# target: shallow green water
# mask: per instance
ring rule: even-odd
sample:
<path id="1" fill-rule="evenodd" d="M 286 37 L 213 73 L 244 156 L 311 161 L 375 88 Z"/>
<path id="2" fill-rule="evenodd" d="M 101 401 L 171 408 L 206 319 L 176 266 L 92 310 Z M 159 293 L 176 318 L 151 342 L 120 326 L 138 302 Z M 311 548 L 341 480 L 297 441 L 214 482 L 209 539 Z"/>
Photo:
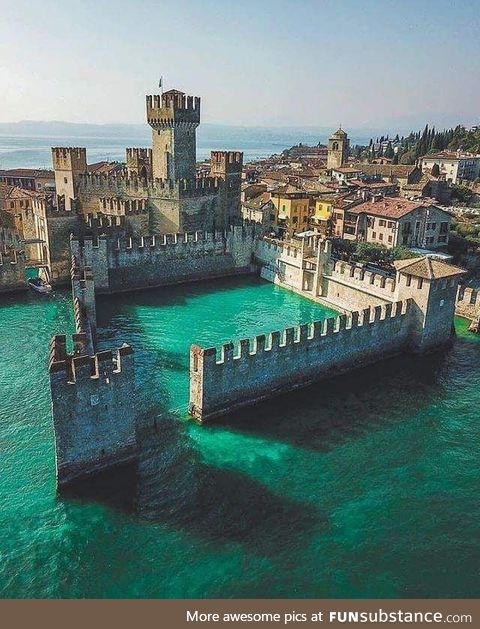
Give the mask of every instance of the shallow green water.
<path id="1" fill-rule="evenodd" d="M 98 299 L 101 346 L 112 348 L 127 340 L 135 346 L 142 432 L 142 453 L 137 475 L 127 470 L 59 498 L 55 494 L 53 448 L 46 364 L 50 335 L 74 329 L 68 292 L 44 301 L 33 295 L 1 299 L 0 314 L 0 473 L 0 594 L 7 597 L 479 597 L 479 464 L 480 342 L 466 331 L 466 322 L 457 321 L 459 336 L 450 352 L 423 358 L 402 357 L 238 413 L 217 425 L 201 427 L 186 421 L 188 347 L 193 340 L 205 346 L 276 329 L 327 315 L 320 307 L 260 280 L 240 279 Z"/>

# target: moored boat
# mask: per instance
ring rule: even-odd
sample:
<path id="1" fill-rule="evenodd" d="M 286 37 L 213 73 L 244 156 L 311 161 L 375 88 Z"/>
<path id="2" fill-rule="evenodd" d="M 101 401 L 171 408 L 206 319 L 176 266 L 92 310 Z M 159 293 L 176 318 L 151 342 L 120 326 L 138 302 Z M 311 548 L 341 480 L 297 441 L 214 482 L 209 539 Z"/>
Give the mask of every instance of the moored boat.
<path id="1" fill-rule="evenodd" d="M 45 294 L 52 292 L 52 286 L 46 281 L 38 277 L 34 278 L 31 278 L 27 281 L 29 288 L 36 292 Z"/>

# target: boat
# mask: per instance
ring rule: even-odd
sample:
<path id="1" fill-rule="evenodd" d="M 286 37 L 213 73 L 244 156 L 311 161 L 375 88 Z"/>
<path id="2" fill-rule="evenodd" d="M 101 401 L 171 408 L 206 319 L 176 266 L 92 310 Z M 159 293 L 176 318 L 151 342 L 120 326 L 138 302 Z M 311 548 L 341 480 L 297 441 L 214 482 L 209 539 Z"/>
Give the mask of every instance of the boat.
<path id="1" fill-rule="evenodd" d="M 52 286 L 46 281 L 38 277 L 34 278 L 31 278 L 27 281 L 29 288 L 36 292 L 45 294 L 52 292 Z"/>

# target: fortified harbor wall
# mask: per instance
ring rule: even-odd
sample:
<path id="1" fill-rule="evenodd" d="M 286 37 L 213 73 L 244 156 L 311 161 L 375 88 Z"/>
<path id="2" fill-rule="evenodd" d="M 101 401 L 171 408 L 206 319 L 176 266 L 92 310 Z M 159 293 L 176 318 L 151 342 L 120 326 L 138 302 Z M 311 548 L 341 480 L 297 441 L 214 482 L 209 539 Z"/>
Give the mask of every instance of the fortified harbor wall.
<path id="1" fill-rule="evenodd" d="M 253 272 L 252 259 L 256 228 L 253 224 L 243 226 L 232 226 L 228 231 L 211 233 L 201 232 L 142 237 L 135 239 L 129 236 L 114 237 L 101 235 L 97 238 L 87 237 L 81 240 L 75 238 L 71 239 L 71 250 L 73 255 L 87 267 L 91 268 L 97 292 L 118 292 L 135 290 L 156 286 L 162 286 L 242 273 Z"/>
<path id="2" fill-rule="evenodd" d="M 193 417 L 203 421 L 283 392 L 305 386 L 317 380 L 371 363 L 383 357 L 398 353 L 409 348 L 415 319 L 412 300 L 407 300 L 332 318 L 258 336 L 254 340 L 244 339 L 235 344 L 226 343 L 219 352 L 214 348 L 203 349 L 195 345 L 190 349 L 190 412 Z"/>
<path id="3" fill-rule="evenodd" d="M 434 269 L 426 258 L 418 258 L 399 267 L 394 276 L 384 273 L 374 273 L 363 267 L 334 260 L 331 254 L 331 243 L 317 241 L 316 247 L 308 241 L 292 245 L 264 239 L 256 245 L 255 257 L 262 266 L 261 276 L 310 298 L 348 312 L 333 319 L 259 337 L 253 343 L 248 339 L 239 340 L 235 352 L 233 343 L 225 344 L 219 354 L 215 348 L 202 349 L 196 345 L 192 346 L 190 356 L 190 413 L 201 422 L 287 390 L 305 386 L 316 380 L 382 359 L 396 353 L 408 351 L 420 352 L 437 348 L 451 340 L 458 280 L 463 270 L 440 263 Z"/>

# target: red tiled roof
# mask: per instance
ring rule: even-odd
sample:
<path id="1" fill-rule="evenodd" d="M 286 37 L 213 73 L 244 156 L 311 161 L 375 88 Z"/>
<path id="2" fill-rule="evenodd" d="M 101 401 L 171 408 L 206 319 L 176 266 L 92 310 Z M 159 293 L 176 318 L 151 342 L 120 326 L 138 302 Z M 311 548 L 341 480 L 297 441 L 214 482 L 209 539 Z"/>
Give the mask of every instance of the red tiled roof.
<path id="1" fill-rule="evenodd" d="M 351 213 L 359 214 L 363 213 L 383 217 L 397 219 L 406 215 L 420 207 L 431 206 L 432 202 L 418 201 L 411 201 L 403 198 L 395 197 L 385 197 L 380 200 L 363 202 L 351 209 Z"/>

